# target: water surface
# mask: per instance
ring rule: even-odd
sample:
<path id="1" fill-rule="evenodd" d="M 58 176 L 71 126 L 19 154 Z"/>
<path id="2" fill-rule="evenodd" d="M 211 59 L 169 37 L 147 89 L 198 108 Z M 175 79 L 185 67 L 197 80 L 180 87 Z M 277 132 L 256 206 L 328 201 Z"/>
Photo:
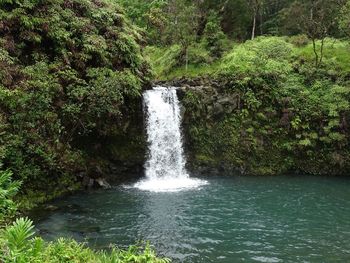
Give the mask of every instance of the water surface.
<path id="1" fill-rule="evenodd" d="M 199 189 L 168 193 L 143 191 L 133 188 L 118 187 L 114 189 L 75 195 L 65 199 L 56 201 L 52 204 L 60 208 L 56 211 L 52 212 L 46 217 L 38 219 L 36 223 L 39 230 L 46 239 L 54 239 L 60 236 L 73 237 L 80 241 L 86 241 L 91 246 L 97 248 L 106 248 L 112 242 L 124 247 L 140 240 L 149 240 L 159 253 L 173 259 L 174 262 L 325 262 L 350 262 L 350 182 L 348 178 L 293 176 L 282 176 L 278 177 L 222 177 L 207 179 L 209 184 Z"/>

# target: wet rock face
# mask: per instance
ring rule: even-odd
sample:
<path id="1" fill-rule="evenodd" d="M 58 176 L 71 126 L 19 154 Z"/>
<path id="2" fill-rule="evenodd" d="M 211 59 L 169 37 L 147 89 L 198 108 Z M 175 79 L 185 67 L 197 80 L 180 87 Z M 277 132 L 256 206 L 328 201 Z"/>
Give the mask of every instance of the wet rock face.
<path id="1" fill-rule="evenodd" d="M 179 88 L 178 92 L 178 96 L 181 102 L 185 98 L 186 94 L 190 93 L 194 96 L 197 101 L 200 112 L 189 112 L 184 105 L 182 105 L 183 109 L 184 123 L 188 122 L 191 118 L 195 117 L 199 117 L 207 119 L 217 118 L 221 118 L 226 114 L 231 114 L 235 110 L 239 109 L 240 105 L 240 95 L 237 93 L 219 93 L 217 87 L 213 86 L 192 86 L 186 85 Z M 195 116 L 192 115 L 195 114 Z"/>
<path id="2" fill-rule="evenodd" d="M 145 160 L 147 148 L 146 137 L 144 126 L 144 118 L 142 108 L 142 98 L 139 98 L 129 109 L 125 109 L 122 119 L 116 123 L 114 127 L 109 134 L 104 136 L 93 134 L 87 137 L 81 138 L 79 142 L 79 147 L 89 154 L 87 167 L 78 178 L 79 178 L 84 188 L 92 188 L 97 187 L 108 188 L 108 186 L 137 180 L 144 175 L 143 167 Z"/>
<path id="3" fill-rule="evenodd" d="M 143 166 L 146 159 L 147 150 L 146 133 L 144 126 L 144 117 L 142 105 L 142 99 L 141 97 L 137 104 L 132 111 L 125 113 L 126 118 L 122 124 L 123 129 L 118 129 L 114 134 L 106 139 L 104 146 L 104 156 L 108 161 L 108 174 L 107 181 L 112 184 L 123 182 L 131 180 L 136 180 L 140 178 L 144 175 Z"/>
<path id="4" fill-rule="evenodd" d="M 85 187 L 104 187 L 104 183 L 100 184 L 97 180 L 103 180 L 107 183 L 112 185 L 122 183 L 129 181 L 135 181 L 144 176 L 144 165 L 147 153 L 147 149 L 146 134 L 144 124 L 144 117 L 141 99 L 133 108 L 132 110 L 125 113 L 126 118 L 122 120 L 115 132 L 107 137 L 101 138 L 90 138 L 86 140 L 85 145 L 91 145 L 92 159 L 91 163 L 94 168 L 88 171 L 83 183 Z M 193 140 L 188 134 L 189 128 L 193 122 L 203 119 L 208 121 L 208 123 L 213 123 L 238 109 L 240 102 L 239 95 L 235 93 L 222 92 L 218 83 L 208 83 L 203 80 L 193 80 L 189 83 L 184 80 L 183 81 L 171 83 L 157 83 L 157 85 L 172 86 L 178 86 L 177 94 L 180 102 L 188 99 L 190 93 L 196 100 L 197 108 L 186 108 L 187 103 L 181 103 L 181 111 L 186 154 L 189 160 L 188 163 L 192 162 L 192 157 L 191 149 L 188 145 L 193 144 Z M 208 168 L 204 165 L 203 167 L 195 167 L 200 171 L 204 171 Z M 217 169 L 222 169 L 221 166 Z"/>
<path id="5" fill-rule="evenodd" d="M 210 157 L 199 154 L 198 148 L 201 148 L 201 144 L 205 141 L 200 135 L 193 133 L 193 130 L 203 126 L 210 130 L 219 123 L 224 120 L 226 116 L 234 114 L 240 110 L 241 96 L 237 91 L 223 89 L 221 85 L 214 81 L 196 80 L 189 82 L 182 80 L 171 84 L 180 88 L 177 91 L 179 100 L 181 101 L 182 107 L 181 113 L 183 117 L 183 129 L 185 145 L 185 151 L 187 158 L 187 168 L 191 173 L 200 174 L 209 174 L 213 175 L 226 174 L 236 174 L 242 172 L 239 167 L 227 162 L 218 160 L 214 160 Z M 215 136 L 210 138 L 211 142 L 216 142 Z"/>
<path id="6" fill-rule="evenodd" d="M 328 116 L 326 112 L 320 113 L 319 117 L 313 119 L 313 112 L 305 109 L 309 102 L 302 102 L 298 95 L 290 91 L 286 93 L 275 92 L 280 88 L 273 83 L 266 83 L 259 80 L 243 84 L 223 78 L 212 80 L 209 76 L 202 79 L 179 79 L 171 82 L 158 84 L 178 87 L 177 93 L 182 106 L 182 125 L 188 169 L 192 167 L 195 172 L 208 170 L 212 175 L 217 170 L 229 168 L 243 174 L 260 175 L 276 175 L 294 171 L 316 175 L 347 175 L 350 168 L 349 153 L 345 145 L 349 143 L 347 139 L 348 129 L 348 112 L 339 112 L 340 119 L 335 121 L 334 132 L 329 133 L 325 127 L 326 123 L 333 123 L 333 117 Z"/>

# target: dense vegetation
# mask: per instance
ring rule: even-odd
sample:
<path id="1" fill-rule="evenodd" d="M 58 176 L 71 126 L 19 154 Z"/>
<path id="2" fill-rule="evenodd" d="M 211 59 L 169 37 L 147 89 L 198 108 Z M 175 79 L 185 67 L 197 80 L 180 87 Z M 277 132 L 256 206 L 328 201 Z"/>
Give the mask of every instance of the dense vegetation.
<path id="1" fill-rule="evenodd" d="M 117 5 L 110 1 L 31 1 L 1 1 L 0 6 L 0 40 L 1 44 L 0 55 L 0 106 L 1 136 L 0 161 L 6 168 L 10 168 L 16 179 L 20 180 L 26 185 L 25 189 L 30 196 L 32 190 L 43 190 L 53 196 L 59 195 L 64 191 L 76 189 L 76 180 L 72 175 L 89 170 L 93 163 L 86 154 L 76 146 L 81 137 L 91 134 L 98 136 L 105 136 L 114 132 L 120 124 L 123 110 L 132 104 L 132 99 L 139 96 L 143 85 L 149 82 L 149 69 L 142 57 L 139 43 L 141 39 L 136 28 L 131 25 Z"/>
<path id="2" fill-rule="evenodd" d="M 348 174 L 350 169 L 349 134 L 350 109 L 349 66 L 350 57 L 348 51 L 350 47 L 348 42 L 328 40 L 325 50 L 325 57 L 322 67 L 316 69 L 313 63 L 312 44 L 306 44 L 302 47 L 298 47 L 286 41 L 294 42 L 289 38 L 265 38 L 261 37 L 236 47 L 224 57 L 221 63 L 212 70 L 211 78 L 216 80 L 215 87 L 217 100 L 211 101 L 209 97 L 214 95 L 204 90 L 188 89 L 183 100 L 186 110 L 187 121 L 186 128 L 193 154 L 194 162 L 218 167 L 223 164 L 235 167 L 248 174 L 278 174 L 291 170 L 311 174 Z M 211 85 L 209 81 L 204 87 Z"/>
<path id="3" fill-rule="evenodd" d="M 202 62 L 208 62 L 207 55 L 211 55 L 211 60 L 219 58 L 225 48 L 228 39 L 239 41 L 244 41 L 248 39 L 253 39 L 257 36 L 265 35 L 292 36 L 304 34 L 312 41 L 316 65 L 322 64 L 324 42 L 326 37 L 345 37 L 349 32 L 349 3 L 345 0 L 309 0 L 305 1 L 299 0 L 251 0 L 247 1 L 227 0 L 203 0 L 199 1 L 179 0 L 173 0 L 165 1 L 161 0 L 147 1 L 137 0 L 130 3 L 130 1 L 118 0 L 125 7 L 130 18 L 144 30 L 144 35 L 150 45 L 158 46 L 179 45 L 178 64 Z M 197 52 L 200 46 L 204 47 L 206 52 Z M 318 39 L 321 43 L 316 43 Z"/>
<path id="4" fill-rule="evenodd" d="M 180 7 L 188 2 L 184 0 L 164 2 L 162 6 L 148 6 L 137 1 L 128 9 L 143 7 L 146 14 L 138 23 L 141 27 L 147 28 L 153 25 L 150 21 L 151 14 L 156 8 L 164 17 L 163 29 L 161 42 L 154 43 L 152 34 L 149 41 L 152 45 L 147 48 L 145 53 L 152 65 L 158 80 L 167 81 L 178 79 L 175 83 L 181 85 L 186 84 L 200 86 L 193 89 L 186 89 L 183 102 L 186 109 L 185 118 L 185 128 L 188 149 L 192 166 L 230 167 L 248 174 L 268 175 L 291 171 L 299 171 L 309 174 L 348 174 L 350 170 L 349 133 L 350 110 L 349 105 L 350 47 L 348 39 L 350 10 L 349 1 L 191 1 L 192 16 L 188 17 Z M 167 31 L 174 26 L 175 21 L 179 30 L 185 28 L 189 39 L 181 40 L 182 36 Z M 228 16 L 227 12 L 231 12 L 240 10 L 239 16 Z"/>
<path id="5" fill-rule="evenodd" d="M 158 258 L 147 243 L 145 247 L 137 246 L 132 246 L 127 250 L 121 250 L 111 246 L 111 252 L 100 251 L 96 252 L 88 248 L 83 244 L 80 244 L 75 241 L 61 238 L 54 242 L 46 242 L 39 237 L 34 237 L 33 224 L 28 218 L 19 218 L 12 225 L 3 230 L 0 236 L 0 248 L 2 252 L 0 256 L 1 261 L 6 263 L 15 262 L 21 263 L 30 262 L 82 262 L 100 263 L 129 262 L 152 263 L 163 263 L 170 262 L 170 260 Z"/>
<path id="6" fill-rule="evenodd" d="M 32 238 L 32 222 L 21 218 L 11 225 L 7 225 L 17 214 L 18 207 L 26 208 L 80 188 L 84 179 L 106 173 L 110 155 L 114 156 L 117 162 L 124 163 L 133 158 L 142 163 L 145 145 L 141 123 L 131 121 L 140 112 L 140 95 L 153 79 L 165 81 L 180 79 L 181 85 L 194 84 L 197 88 L 186 88 L 181 98 L 185 108 L 185 131 L 191 163 L 195 166 L 232 167 L 248 174 L 271 175 L 293 170 L 311 174 L 348 174 L 350 170 L 349 130 L 350 116 L 350 1 L 342 0 L 214 0 L 134 0 L 2 0 L 0 4 L 0 170 L 0 223 L 3 229 L 0 235 L 1 262 L 161 262 L 150 248 L 131 247 L 129 251 L 96 252 L 71 240 L 62 240 L 48 244 L 38 237 Z"/>
<path id="7" fill-rule="evenodd" d="M 16 215 L 18 205 L 29 207 L 39 201 L 43 201 L 79 187 L 76 174 L 87 171 L 94 165 L 86 152 L 76 143 L 81 137 L 93 134 L 98 137 L 119 132 L 123 115 L 133 103 L 133 99 L 139 96 L 143 86 L 148 84 L 150 73 L 147 64 L 142 57 L 139 44 L 141 39 L 137 29 L 125 18 L 118 5 L 110 1 L 86 1 L 82 0 L 62 1 L 39 1 L 18 0 L 0 2 L 0 139 L 0 163 L 5 170 L 0 172 L 0 224 L 2 228 L 0 235 L 0 262 L 167 262 L 156 257 L 150 247 L 131 247 L 126 251 L 114 248 L 109 252 L 96 252 L 72 240 L 61 239 L 51 243 L 44 242 L 40 237 L 34 237 L 33 226 L 30 220 L 21 218 L 6 228 L 7 222 Z M 19 181 L 13 181 L 12 177 L 22 182 L 21 196 L 30 196 L 29 203 L 19 203 L 13 199 L 20 186 Z"/>
<path id="8" fill-rule="evenodd" d="M 157 258 L 154 252 L 147 243 L 145 247 L 137 246 L 132 246 L 127 250 L 121 250 L 111 246 L 111 252 L 100 251 L 96 252 L 88 248 L 84 244 L 80 244 L 75 241 L 61 238 L 54 242 L 46 242 L 39 237 L 33 237 L 34 234 L 32 222 L 26 218 L 19 218 L 10 226 L 1 232 L 0 239 L 0 248 L 3 253 L 0 256 L 2 262 L 48 262 L 67 262 L 102 263 L 129 262 L 152 263 L 167 263 L 171 260 Z"/>

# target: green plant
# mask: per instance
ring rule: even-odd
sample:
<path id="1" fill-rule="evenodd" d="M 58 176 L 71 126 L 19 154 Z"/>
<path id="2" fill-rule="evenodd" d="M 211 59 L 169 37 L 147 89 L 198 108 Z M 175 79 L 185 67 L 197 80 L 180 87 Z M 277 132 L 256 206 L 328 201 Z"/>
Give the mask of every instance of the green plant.
<path id="1" fill-rule="evenodd" d="M 149 58 L 149 60 L 157 75 L 166 74 L 178 65 L 178 59 L 180 58 L 181 54 L 181 46 L 179 45 L 175 45 L 165 48 L 150 47 L 145 51 L 149 51 L 145 54 L 147 54 Z"/>
<path id="2" fill-rule="evenodd" d="M 107 0 L 96 1 L 74 0 L 68 2 L 59 0 L 41 1 L 13 0 L 15 1 L 0 1 L 0 47 L 0 162 L 4 163 L 4 168 L 12 171 L 15 178 L 22 181 L 25 186 L 21 191 L 22 195 L 39 197 L 32 201 L 43 201 L 79 188 L 77 174 L 92 169 L 87 153 L 80 146 L 81 138 L 92 134 L 99 138 L 112 135 L 115 131 L 122 130 L 136 99 L 140 97 L 142 88 L 149 83 L 151 74 L 149 66 L 142 56 L 140 31 L 130 23 L 117 3 Z"/>
<path id="3" fill-rule="evenodd" d="M 15 213 L 17 209 L 17 205 L 13 200 L 14 196 L 16 195 L 19 190 L 20 184 L 20 182 L 16 181 L 12 181 L 12 173 L 9 171 L 0 171 L 0 223 L 7 218 L 14 216 Z"/>
<path id="4" fill-rule="evenodd" d="M 263 37 L 259 37 L 253 41 L 249 41 L 237 47 L 234 47 L 231 52 L 224 57 L 218 74 L 230 78 L 232 76 L 236 76 L 236 81 L 241 83 L 243 86 L 248 81 L 260 82 L 260 80 L 264 81 L 268 79 L 271 80 L 283 78 L 292 70 L 288 60 L 290 59 L 292 49 L 291 45 L 282 38 L 273 37 L 269 38 Z"/>
<path id="5" fill-rule="evenodd" d="M 113 247 L 110 252 L 102 251 L 94 251 L 88 248 L 85 244 L 79 243 L 73 240 L 61 238 L 54 242 L 45 242 L 39 237 L 33 237 L 34 233 L 34 227 L 32 221 L 27 218 L 19 218 L 10 226 L 0 232 L 0 248 L 2 252 L 0 256 L 0 261 L 8 263 L 22 263 L 31 262 L 46 263 L 69 262 L 73 262 L 110 263 L 118 262 L 123 263 L 167 263 L 171 261 L 166 258 L 159 258 L 148 243 L 144 246 L 132 246 L 127 250 L 123 250 Z"/>
<path id="6" fill-rule="evenodd" d="M 350 9 L 350 1 L 347 1 L 342 8 L 340 13 L 339 20 L 339 25 L 341 30 L 349 37 L 350 35 L 350 15 L 349 17 Z"/>
<path id="7" fill-rule="evenodd" d="M 225 50 L 225 44 L 226 36 L 223 32 L 221 28 L 219 17 L 215 12 L 210 12 L 207 19 L 208 20 L 205 27 L 203 37 L 204 42 L 206 47 L 214 58 L 220 58 Z"/>
<path id="8" fill-rule="evenodd" d="M 289 42 L 296 46 L 297 47 L 303 47 L 310 43 L 310 41 L 308 37 L 306 36 L 308 35 L 302 34 L 298 34 L 300 35 L 290 36 L 292 37 L 288 38 L 288 42 Z"/>
<path id="9" fill-rule="evenodd" d="M 213 62 L 213 59 L 208 51 L 203 48 L 201 44 L 195 44 L 188 47 L 188 53 L 187 55 L 188 63 L 194 65 L 207 65 Z M 184 56 L 180 61 L 179 65 L 177 66 L 184 66 L 186 63 Z"/>
<path id="10" fill-rule="evenodd" d="M 311 44 L 300 47 L 292 46 L 289 38 L 261 37 L 234 47 L 220 62 L 215 74 L 211 75 L 215 84 L 204 92 L 194 89 L 188 91 L 182 101 L 186 109 L 186 118 L 185 130 L 188 136 L 191 164 L 214 166 L 234 167 L 247 174 L 270 175 L 277 174 L 290 170 L 297 170 L 312 174 L 347 174 L 350 169 L 350 158 L 347 120 L 350 115 L 349 94 L 350 96 L 349 84 L 347 80 L 349 55 L 345 53 L 349 44 L 345 41 L 326 39 L 323 65 L 317 71 L 314 66 L 313 50 Z M 217 103 L 223 103 L 221 117 L 213 117 L 211 112 Z M 181 76 L 186 76 L 183 71 Z M 213 99 L 213 93 L 217 99 Z"/>
<path id="11" fill-rule="evenodd" d="M 34 234 L 34 230 L 33 232 L 34 227 L 32 221 L 27 218 L 19 218 L 10 226 L 4 230 L 3 229 L 3 234 L 2 234 L 5 241 L 5 246 L 6 246 L 14 253 L 18 253 L 25 249 L 28 245 L 28 241 Z"/>

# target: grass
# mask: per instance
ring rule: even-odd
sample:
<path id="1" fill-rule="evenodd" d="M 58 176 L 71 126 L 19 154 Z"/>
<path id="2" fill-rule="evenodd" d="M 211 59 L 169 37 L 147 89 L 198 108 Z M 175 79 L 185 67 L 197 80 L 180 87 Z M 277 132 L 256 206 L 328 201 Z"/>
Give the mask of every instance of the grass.
<path id="1" fill-rule="evenodd" d="M 154 73 L 156 80 L 169 80 L 182 77 L 187 77 L 191 78 L 194 77 L 211 75 L 218 71 L 222 63 L 222 59 L 215 59 L 211 57 L 208 52 L 201 43 L 194 43 L 189 49 L 189 63 L 187 69 L 184 62 L 184 58 L 180 58 L 181 48 L 179 45 L 174 45 L 166 47 L 160 47 L 150 46 L 145 49 L 144 55 L 151 65 Z M 237 44 L 232 41 L 227 41 L 227 49 L 230 50 Z M 191 61 L 195 61 L 195 63 L 191 63 Z"/>
<path id="2" fill-rule="evenodd" d="M 167 47 L 147 47 L 145 53 L 146 57 L 150 63 L 153 69 L 155 75 L 155 79 L 165 81 L 183 77 L 192 78 L 203 76 L 211 76 L 219 73 L 221 68 L 227 63 L 227 56 L 232 55 L 241 45 L 248 45 L 245 43 L 238 43 L 230 42 L 231 50 L 225 54 L 222 58 L 212 62 L 207 63 L 191 64 L 191 60 L 187 68 L 183 65 L 179 65 L 179 61 L 177 59 L 180 49 L 178 45 Z M 331 68 L 340 72 L 345 75 L 350 74 L 350 45 L 349 41 L 344 40 L 327 38 L 325 41 L 323 63 L 327 68 Z M 298 61 L 303 60 L 308 63 L 312 64 L 314 60 L 314 53 L 312 44 L 310 41 L 304 45 L 299 46 L 293 45 L 292 56 L 292 60 Z M 199 50 L 198 54 L 204 53 L 204 51 Z M 203 48 L 199 45 L 195 46 L 199 49 Z M 320 45 L 320 41 L 317 42 L 318 48 Z M 292 39 L 285 37 L 287 41 Z"/>
<path id="3" fill-rule="evenodd" d="M 213 74 L 218 71 L 221 63 L 221 61 L 217 61 L 212 64 L 198 65 L 189 64 L 187 70 L 185 66 L 177 67 L 167 74 L 161 75 L 159 76 L 161 80 L 169 80 L 184 77 L 190 78 L 194 78 L 200 76 L 209 76 Z"/>
<path id="4" fill-rule="evenodd" d="M 324 46 L 324 63 L 331 63 L 337 66 L 342 71 L 346 74 L 350 74 L 350 42 L 345 40 L 326 38 Z M 314 60 L 314 53 L 312 43 L 309 43 L 308 45 L 299 48 L 295 48 L 295 54 L 299 57 L 305 58 L 310 61 Z M 318 49 L 320 46 L 320 40 L 317 43 Z"/>

